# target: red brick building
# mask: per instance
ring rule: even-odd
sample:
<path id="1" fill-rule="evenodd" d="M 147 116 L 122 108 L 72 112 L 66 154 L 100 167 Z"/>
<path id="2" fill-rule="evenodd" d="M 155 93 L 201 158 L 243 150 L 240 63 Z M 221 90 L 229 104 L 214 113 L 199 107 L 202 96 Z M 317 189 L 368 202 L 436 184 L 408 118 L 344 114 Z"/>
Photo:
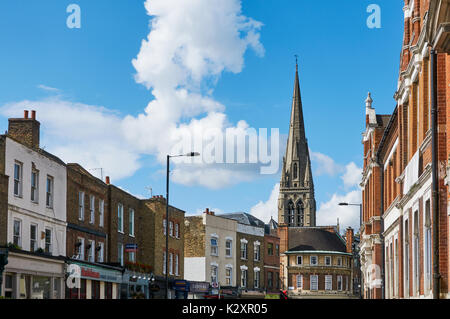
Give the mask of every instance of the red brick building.
<path id="1" fill-rule="evenodd" d="M 278 236 L 278 224 L 272 219 L 265 225 L 264 244 L 265 251 L 264 258 L 264 277 L 266 290 L 267 294 L 279 292 L 280 286 L 280 240 Z"/>
<path id="2" fill-rule="evenodd" d="M 406 0 L 404 10 L 405 23 L 398 86 L 394 96 L 397 104 L 391 115 L 376 115 L 370 95 L 366 101 L 366 129 L 363 140 L 364 147 L 363 198 L 363 222 L 361 228 L 361 260 L 364 283 L 364 298 L 449 298 L 448 274 L 450 266 L 448 260 L 449 238 L 449 177 L 449 167 L 450 63 L 450 1 L 423 0 L 419 1 Z"/>

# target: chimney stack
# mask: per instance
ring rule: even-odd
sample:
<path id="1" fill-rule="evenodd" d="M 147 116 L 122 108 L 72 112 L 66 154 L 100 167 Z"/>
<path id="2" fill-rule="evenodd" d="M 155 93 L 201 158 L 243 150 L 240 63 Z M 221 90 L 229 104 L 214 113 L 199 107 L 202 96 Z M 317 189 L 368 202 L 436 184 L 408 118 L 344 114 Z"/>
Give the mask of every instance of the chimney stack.
<path id="1" fill-rule="evenodd" d="M 29 111 L 24 109 L 24 118 L 12 118 L 8 119 L 8 136 L 12 138 L 22 144 L 30 148 L 38 149 L 40 140 L 40 123 L 36 119 L 36 111 L 34 110 L 32 111 L 31 118 L 29 118 Z"/>
<path id="2" fill-rule="evenodd" d="M 349 226 L 346 230 L 346 249 L 347 253 L 352 253 L 353 251 L 354 232 L 351 226 L 350 228 Z"/>

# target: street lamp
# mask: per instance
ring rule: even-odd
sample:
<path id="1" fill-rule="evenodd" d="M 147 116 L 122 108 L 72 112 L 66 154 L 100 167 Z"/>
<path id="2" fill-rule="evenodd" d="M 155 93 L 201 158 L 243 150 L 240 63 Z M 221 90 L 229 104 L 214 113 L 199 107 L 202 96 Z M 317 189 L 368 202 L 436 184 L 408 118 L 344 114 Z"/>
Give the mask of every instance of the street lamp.
<path id="1" fill-rule="evenodd" d="M 165 255 L 166 253 L 165 264 L 166 294 L 166 299 L 169 299 L 169 283 L 168 272 L 169 274 L 168 265 L 169 256 L 168 249 L 169 227 L 169 182 L 170 162 L 170 158 L 173 157 L 191 157 L 198 156 L 201 154 L 197 152 L 191 152 L 186 154 L 180 155 L 167 155 L 167 163 L 166 168 L 167 166 L 166 175 L 166 244 Z"/>
<path id="2" fill-rule="evenodd" d="M 354 204 L 352 203 L 342 202 L 338 204 L 340 205 L 338 206 L 359 206 L 360 208 L 360 228 L 362 224 L 362 204 Z"/>

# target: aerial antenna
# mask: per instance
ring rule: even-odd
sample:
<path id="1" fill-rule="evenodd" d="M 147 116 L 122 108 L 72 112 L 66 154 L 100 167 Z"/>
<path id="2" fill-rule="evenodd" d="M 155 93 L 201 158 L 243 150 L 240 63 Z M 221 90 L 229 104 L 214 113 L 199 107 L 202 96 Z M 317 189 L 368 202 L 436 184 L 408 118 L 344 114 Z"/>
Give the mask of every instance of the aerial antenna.
<path id="1" fill-rule="evenodd" d="M 144 188 L 148 191 L 150 191 L 151 196 L 149 197 L 152 198 L 153 197 L 152 192 L 152 187 L 148 186 Z"/>
<path id="2" fill-rule="evenodd" d="M 103 168 L 93 168 L 88 170 L 92 171 L 95 170 L 100 170 L 101 179 L 103 182 Z"/>

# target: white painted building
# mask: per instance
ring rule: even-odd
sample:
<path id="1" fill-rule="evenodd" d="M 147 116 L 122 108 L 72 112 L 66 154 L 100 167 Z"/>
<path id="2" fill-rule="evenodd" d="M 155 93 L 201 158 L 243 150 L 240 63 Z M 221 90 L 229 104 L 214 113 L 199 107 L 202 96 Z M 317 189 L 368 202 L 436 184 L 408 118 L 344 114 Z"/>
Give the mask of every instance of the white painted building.
<path id="1" fill-rule="evenodd" d="M 7 136 L 5 154 L 5 174 L 9 176 L 8 209 L 8 242 L 13 243 L 27 251 L 35 251 L 40 248 L 54 256 L 66 256 L 66 167 L 63 162 L 46 153 L 31 149 Z"/>
<path id="2" fill-rule="evenodd" d="M 64 280 L 65 270 L 64 259 L 66 255 L 66 164 L 55 156 L 45 151 L 39 147 L 39 134 L 40 124 L 36 119 L 36 113 L 32 110 L 32 116 L 28 119 L 28 111 L 24 111 L 24 118 L 9 119 L 8 133 L 1 136 L 0 151 L 0 161 L 1 174 L 8 176 L 6 241 L 9 251 L 9 261 L 5 268 L 2 292 L 4 296 L 16 299 L 55 299 L 64 298 L 65 284 Z"/>
<path id="3" fill-rule="evenodd" d="M 185 279 L 190 281 L 209 282 L 214 289 L 215 284 L 219 287 L 234 287 L 238 284 L 236 280 L 236 256 L 239 252 L 235 252 L 236 242 L 237 221 L 214 215 L 214 213 L 208 210 L 200 216 L 188 217 L 185 220 L 192 226 L 187 228 L 194 232 L 202 232 L 203 244 L 202 251 L 195 251 L 193 255 L 185 252 L 184 268 Z M 190 245 L 189 241 L 185 241 L 185 245 Z M 194 226 L 194 222 L 200 224 Z"/>

